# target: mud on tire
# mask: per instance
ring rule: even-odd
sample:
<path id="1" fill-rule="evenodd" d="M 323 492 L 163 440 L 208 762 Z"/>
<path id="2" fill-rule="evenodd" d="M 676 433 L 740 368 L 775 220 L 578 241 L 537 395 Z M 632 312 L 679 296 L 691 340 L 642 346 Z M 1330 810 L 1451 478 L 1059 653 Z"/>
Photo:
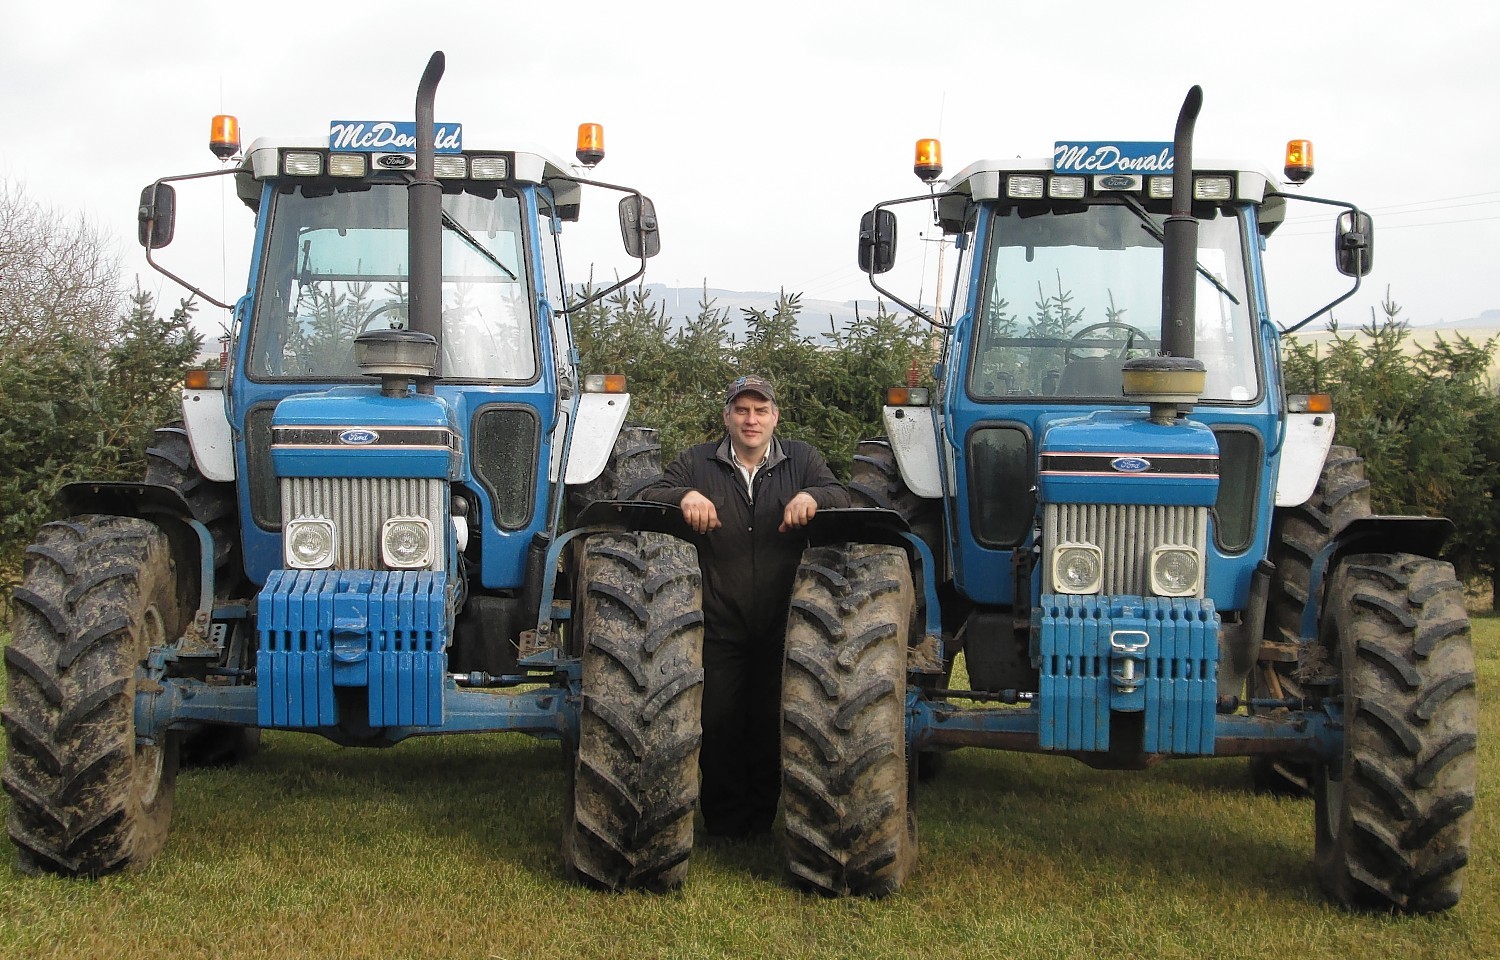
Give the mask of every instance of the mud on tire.
<path id="1" fill-rule="evenodd" d="M 5 653 L 9 692 L 2 716 L 9 746 L 3 770 L 3 787 L 11 797 L 8 829 L 24 869 L 91 877 L 146 864 L 164 847 L 170 819 L 177 761 L 175 737 L 154 746 L 137 745 L 134 720 L 138 673 L 148 649 L 177 638 L 185 615 L 177 606 L 174 567 L 165 535 L 151 522 L 125 517 L 83 516 L 44 526 L 26 552 L 24 580 L 15 591 L 12 642 Z"/>
<path id="2" fill-rule="evenodd" d="M 563 847 L 564 865 L 570 877 L 591 886 L 612 890 L 639 888 L 659 891 L 679 886 L 686 877 L 693 838 L 693 816 L 698 794 L 698 760 L 701 741 L 702 643 L 701 579 L 693 546 L 660 533 L 605 533 L 587 537 L 580 575 L 578 600 L 583 659 L 581 724 L 571 766 Z"/>
<path id="3" fill-rule="evenodd" d="M 782 791 L 788 868 L 795 884 L 828 896 L 883 896 L 899 889 L 916 858 L 915 814 L 905 738 L 906 652 L 913 592 L 906 553 L 894 546 L 847 544 L 806 550 L 793 587 L 784 665 L 782 703 Z"/>
<path id="4" fill-rule="evenodd" d="M 1405 554 L 1352 556 L 1341 563 L 1331 588 L 1326 640 L 1341 669 L 1345 738 L 1343 757 L 1332 767 L 1319 767 L 1313 784 L 1317 821 L 1316 861 L 1319 879 L 1331 898 L 1345 907 L 1418 913 L 1447 910 L 1460 900 L 1472 833 L 1477 771 L 1476 741 L 1478 716 L 1474 657 L 1461 587 L 1448 563 Z"/>
<path id="5" fill-rule="evenodd" d="M 1267 607 L 1266 638 L 1272 642 L 1295 645 L 1299 639 L 1304 611 L 1309 601 L 1311 569 L 1314 558 L 1350 521 L 1371 515 L 1370 484 L 1365 475 L 1364 462 L 1350 446 L 1331 446 L 1313 494 L 1305 504 L 1276 511 L 1271 535 L 1270 558 L 1275 566 Z M 1311 764 L 1258 757 L 1251 764 L 1252 782 L 1257 790 L 1279 795 L 1306 796 L 1310 793 Z M 1304 697 L 1306 676 L 1297 663 L 1268 661 L 1255 664 L 1250 677 L 1251 697 L 1281 699 Z"/>

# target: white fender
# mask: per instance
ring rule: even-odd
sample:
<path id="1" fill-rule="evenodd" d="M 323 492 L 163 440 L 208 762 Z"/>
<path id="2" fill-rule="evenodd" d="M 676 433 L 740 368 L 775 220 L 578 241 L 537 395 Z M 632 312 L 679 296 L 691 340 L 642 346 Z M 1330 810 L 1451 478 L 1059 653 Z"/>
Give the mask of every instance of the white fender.
<path id="1" fill-rule="evenodd" d="M 1280 507 L 1301 505 L 1310 498 L 1321 475 L 1325 460 L 1334 438 L 1335 418 L 1333 414 L 1294 413 L 1287 415 L 1275 491 L 1275 506 Z"/>
<path id="2" fill-rule="evenodd" d="M 582 484 L 594 480 L 603 472 L 630 407 L 630 394 L 584 393 L 579 397 L 568 455 L 564 483 L 571 485 Z"/>
<path id="3" fill-rule="evenodd" d="M 224 391 L 216 389 L 182 389 L 183 416 L 195 463 L 200 473 L 208 480 L 219 482 L 231 482 L 235 480 L 235 466 L 232 434 L 227 412 Z"/>
<path id="4" fill-rule="evenodd" d="M 943 496 L 939 456 L 940 452 L 933 412 L 930 407 L 884 406 L 882 417 L 887 437 L 892 447 L 900 474 L 907 487 L 917 496 L 930 499 L 937 499 Z"/>

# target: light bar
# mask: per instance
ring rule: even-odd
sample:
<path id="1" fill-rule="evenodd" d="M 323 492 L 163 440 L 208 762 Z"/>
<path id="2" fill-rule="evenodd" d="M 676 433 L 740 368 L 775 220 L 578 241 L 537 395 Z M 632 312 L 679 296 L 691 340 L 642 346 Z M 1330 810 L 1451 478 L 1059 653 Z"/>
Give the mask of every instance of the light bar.
<path id="1" fill-rule="evenodd" d="M 1232 199 L 1234 190 L 1232 177 L 1224 176 L 1195 177 L 1194 184 L 1194 199 L 1205 201 L 1223 201 Z"/>
<path id="2" fill-rule="evenodd" d="M 289 151 L 283 154 L 283 172 L 288 175 L 303 176 L 317 176 L 321 174 L 323 167 L 321 153 Z"/>
<path id="3" fill-rule="evenodd" d="M 1173 179 L 1168 176 L 1147 177 L 1147 194 L 1149 199 L 1158 200 L 1166 200 L 1171 199 L 1173 192 Z"/>
<path id="4" fill-rule="evenodd" d="M 329 156 L 329 171 L 332 176 L 363 177 L 366 172 L 366 157 L 362 154 L 336 153 Z"/>
<path id="5" fill-rule="evenodd" d="M 1041 199 L 1044 195 L 1044 178 L 1039 176 L 1019 175 L 1013 175 L 1006 178 L 1006 197 L 1012 199 Z"/>
<path id="6" fill-rule="evenodd" d="M 1083 199 L 1086 193 L 1086 183 L 1084 177 L 1062 176 L 1051 178 L 1048 188 L 1049 196 L 1055 199 Z"/>
<path id="7" fill-rule="evenodd" d="M 434 157 L 434 173 L 437 178 L 464 178 L 467 174 L 467 159 L 462 155 L 439 155 Z"/>
<path id="8" fill-rule="evenodd" d="M 500 156 L 481 156 L 472 158 L 471 167 L 471 174 L 474 179 L 506 179 L 508 175 L 508 165 L 507 158 Z"/>

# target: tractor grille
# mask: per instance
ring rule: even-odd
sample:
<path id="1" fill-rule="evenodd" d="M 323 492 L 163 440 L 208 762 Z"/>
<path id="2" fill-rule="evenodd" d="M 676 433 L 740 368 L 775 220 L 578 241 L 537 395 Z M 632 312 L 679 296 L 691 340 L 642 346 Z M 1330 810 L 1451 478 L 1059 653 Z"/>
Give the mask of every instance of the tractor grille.
<path id="1" fill-rule="evenodd" d="M 1191 545 L 1206 559 L 1208 507 L 1065 503 L 1045 505 L 1043 519 L 1044 571 L 1050 571 L 1053 550 L 1059 542 L 1079 542 L 1095 544 L 1102 550 L 1104 568 L 1102 593 L 1109 595 L 1151 595 L 1149 563 L 1152 549 L 1163 544 Z M 1044 592 L 1050 592 L 1050 585 L 1044 585 Z"/>
<path id="2" fill-rule="evenodd" d="M 294 477 L 281 480 L 282 518 L 322 517 L 334 522 L 337 539 L 335 569 L 382 569 L 380 539 L 384 522 L 392 516 L 416 516 L 425 518 L 431 523 L 434 537 L 434 570 L 445 569 L 448 505 L 445 482 L 439 479 L 409 478 L 310 478 Z"/>

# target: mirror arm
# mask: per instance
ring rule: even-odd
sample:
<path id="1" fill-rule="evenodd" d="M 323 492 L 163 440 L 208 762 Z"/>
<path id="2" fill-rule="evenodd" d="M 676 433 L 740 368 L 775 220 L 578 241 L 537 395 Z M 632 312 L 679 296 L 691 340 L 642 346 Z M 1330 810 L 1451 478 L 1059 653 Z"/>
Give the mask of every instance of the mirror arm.
<path id="1" fill-rule="evenodd" d="M 557 306 L 557 313 L 567 315 L 590 304 L 597 302 L 606 296 L 626 286 L 644 275 L 647 265 L 644 238 L 642 237 L 642 252 L 638 258 L 639 268 L 632 274 L 608 287 L 570 305 L 566 303 Z M 639 190 L 615 184 L 576 177 L 556 177 L 547 178 L 547 182 L 560 181 L 598 187 L 632 195 L 640 199 L 644 199 Z"/>
<path id="2" fill-rule="evenodd" d="M 1281 328 L 1282 335 L 1288 335 L 1296 332 L 1318 317 L 1326 313 L 1339 304 L 1349 299 L 1361 288 L 1362 276 L 1356 273 L 1353 285 L 1347 292 L 1326 304 L 1297 323 L 1289 327 Z M 1300 200 L 1338 207 L 1351 212 L 1357 217 L 1361 212 L 1356 206 L 1347 202 L 1296 194 L 1290 194 L 1275 190 L 1267 192 L 1267 197 L 1275 196 L 1290 200 Z"/>
<path id="3" fill-rule="evenodd" d="M 145 248 L 146 262 L 154 269 L 186 289 L 196 296 L 221 309 L 233 310 L 233 304 L 223 302 L 210 295 L 195 285 L 163 267 L 153 258 L 153 248 L 148 244 Z M 161 178 L 155 182 L 157 186 L 174 182 L 202 179 L 217 176 L 234 175 L 245 172 L 241 167 L 234 167 L 193 174 L 188 174 Z M 154 221 L 147 221 L 153 225 Z"/>
<path id="4" fill-rule="evenodd" d="M 877 282 L 874 268 L 875 258 L 872 251 L 869 268 L 865 272 L 872 288 L 906 310 L 912 315 L 921 319 L 936 329 L 951 330 L 952 324 L 943 322 L 935 318 L 919 307 L 910 304 Z M 949 194 L 928 193 L 929 195 L 911 197 L 879 203 L 871 210 L 878 222 L 879 210 L 892 206 L 919 201 L 929 201 L 936 212 L 938 199 Z"/>

